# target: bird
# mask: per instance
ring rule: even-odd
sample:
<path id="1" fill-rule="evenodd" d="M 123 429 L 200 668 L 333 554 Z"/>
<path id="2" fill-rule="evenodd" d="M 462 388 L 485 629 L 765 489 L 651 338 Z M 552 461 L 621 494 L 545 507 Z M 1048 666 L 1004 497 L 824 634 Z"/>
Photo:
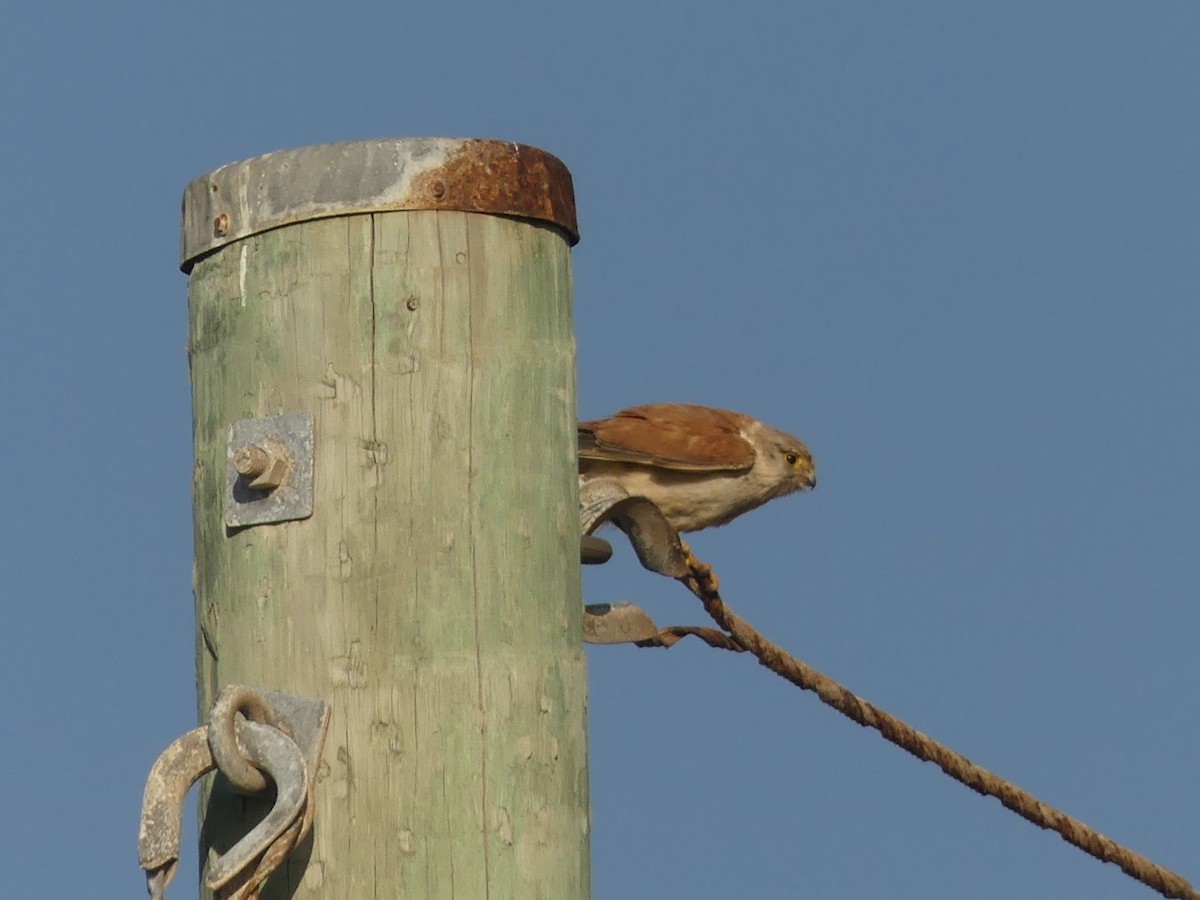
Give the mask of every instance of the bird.
<path id="1" fill-rule="evenodd" d="M 697 405 L 673 403 L 654 403 L 623 409 L 610 417 L 578 423 L 578 460 L 581 485 L 595 479 L 614 479 L 628 494 L 644 497 L 654 503 L 677 532 L 692 532 L 725 524 L 775 498 L 816 487 L 815 461 L 808 447 L 799 439 L 743 413 Z"/>

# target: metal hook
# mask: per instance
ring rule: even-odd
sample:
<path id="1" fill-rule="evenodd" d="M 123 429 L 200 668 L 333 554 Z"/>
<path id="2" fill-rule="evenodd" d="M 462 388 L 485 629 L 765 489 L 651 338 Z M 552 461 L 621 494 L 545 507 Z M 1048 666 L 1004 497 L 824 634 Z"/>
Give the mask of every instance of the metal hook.
<path id="1" fill-rule="evenodd" d="M 601 644 L 631 643 L 651 639 L 658 635 L 659 629 L 649 615 L 639 607 L 629 602 L 618 602 L 585 605 L 583 621 L 583 638 L 586 643 Z"/>
<path id="2" fill-rule="evenodd" d="M 179 853 L 183 803 L 191 786 L 214 768 L 206 737 L 207 728 L 201 727 L 185 734 L 166 748 L 153 765 L 145 788 L 139 834 L 139 862 L 147 874 L 148 891 L 154 900 L 161 900 L 177 869 Z"/>
<path id="3" fill-rule="evenodd" d="M 254 765 L 268 774 L 276 785 L 277 795 L 271 811 L 227 852 L 211 861 L 205 876 L 205 885 L 214 890 L 223 886 L 241 871 L 251 865 L 301 817 L 308 800 L 308 775 L 304 757 L 296 743 L 276 728 L 255 722 L 239 720 L 235 726 L 237 739 Z"/>
<path id="4" fill-rule="evenodd" d="M 257 896 L 257 889 L 310 829 L 314 810 L 310 773 L 315 771 L 329 718 L 329 705 L 279 692 L 259 693 L 249 688 L 233 685 L 222 692 L 214 706 L 211 724 L 191 731 L 171 744 L 156 761 L 147 780 L 139 837 L 139 858 L 152 900 L 161 900 L 178 867 L 183 804 L 191 785 L 220 766 L 213 747 L 220 747 L 221 756 L 236 755 L 242 765 L 267 774 L 276 786 L 276 798 L 269 814 L 227 851 L 211 861 L 205 876 L 206 885 L 232 900 Z M 235 714 L 243 710 L 272 723 L 249 721 Z"/>
<path id="5" fill-rule="evenodd" d="M 626 534 L 641 564 L 649 570 L 670 577 L 678 577 L 686 573 L 683 549 L 678 534 L 655 504 L 643 497 L 631 495 L 616 481 L 609 479 L 580 480 L 581 533 L 584 541 L 594 540 L 591 533 L 609 521 Z M 650 616 L 634 604 L 622 603 L 585 605 L 583 620 L 583 640 L 595 644 L 629 643 L 653 639 L 660 632 Z M 605 560 L 588 560 L 585 555 L 584 562 Z"/>
<path id="6" fill-rule="evenodd" d="M 587 565 L 603 564 L 611 558 L 613 550 L 610 544 L 606 541 L 593 535 L 585 535 L 581 537 L 580 545 L 581 557 L 581 563 Z"/>
<path id="7" fill-rule="evenodd" d="M 263 884 L 289 854 L 305 837 L 310 831 L 315 811 L 315 798 L 310 790 L 304 814 L 294 822 L 274 841 L 270 844 L 251 869 L 249 865 L 238 871 L 216 894 L 218 900 L 256 900 Z"/>
<path id="8" fill-rule="evenodd" d="M 209 717 L 208 744 L 217 766 L 235 789 L 248 794 L 258 794 L 269 786 L 264 774 L 249 762 L 237 743 L 235 732 L 235 718 L 239 712 L 247 719 L 283 730 L 266 700 L 258 691 L 243 685 L 231 685 L 221 690 L 213 704 Z"/>
<path id="9" fill-rule="evenodd" d="M 678 533 L 654 503 L 644 497 L 630 494 L 615 480 L 600 478 L 580 482 L 581 531 L 584 536 L 589 535 L 606 522 L 611 522 L 627 535 L 641 564 L 649 570 L 673 578 L 681 577 L 687 570 Z"/>

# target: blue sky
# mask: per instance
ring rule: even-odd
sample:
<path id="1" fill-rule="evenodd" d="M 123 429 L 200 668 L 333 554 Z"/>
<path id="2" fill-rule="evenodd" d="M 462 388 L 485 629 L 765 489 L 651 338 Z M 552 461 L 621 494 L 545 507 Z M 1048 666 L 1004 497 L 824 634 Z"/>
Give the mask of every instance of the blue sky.
<path id="1" fill-rule="evenodd" d="M 3 201 L 0 223 L 1 632 L 0 849 L 6 893 L 139 897 L 135 826 L 145 772 L 161 747 L 195 723 L 191 594 L 190 433 L 185 278 L 177 270 L 179 196 L 190 178 L 232 160 L 291 146 L 384 135 L 483 136 L 532 143 L 561 157 L 574 174 L 583 240 L 574 250 L 580 413 L 591 418 L 643 400 L 680 400 L 742 409 L 807 439 L 819 459 L 819 490 L 775 503 L 692 542 L 721 575 L 728 603 L 788 649 L 862 695 L 1131 847 L 1197 881 L 1198 598 L 1200 237 L 1200 5 L 1164 3 L 761 3 L 689 8 L 652 2 L 484 4 L 26 4 L 6 11 L 0 35 Z M 914 760 L 743 658 L 684 643 L 669 651 L 613 647 L 589 650 L 594 898 L 718 898 L 807 896 L 1142 897 L 1150 892 Z M 683 588 L 639 570 L 628 552 L 585 577 L 587 600 L 636 599 L 662 624 L 706 622 Z M 194 855 L 170 892 L 174 900 L 196 897 Z"/>

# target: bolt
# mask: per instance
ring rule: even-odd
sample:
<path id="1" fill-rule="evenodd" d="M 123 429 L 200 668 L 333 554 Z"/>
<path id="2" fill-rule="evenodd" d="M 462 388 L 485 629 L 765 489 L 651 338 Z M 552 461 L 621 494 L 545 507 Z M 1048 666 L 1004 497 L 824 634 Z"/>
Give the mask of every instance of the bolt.
<path id="1" fill-rule="evenodd" d="M 431 193 L 435 199 L 439 199 L 443 198 L 446 192 L 445 184 L 441 181 L 434 181 L 431 186 Z"/>
<path id="2" fill-rule="evenodd" d="M 224 237 L 229 233 L 230 223 L 230 218 L 228 213 L 222 212 L 214 218 L 213 225 L 213 229 L 214 237 Z"/>
<path id="3" fill-rule="evenodd" d="M 269 462 L 269 456 L 263 448 L 252 445 L 239 448 L 235 453 L 234 458 L 235 467 L 239 474 L 245 477 L 252 478 L 259 476 L 265 471 Z"/>
<path id="4" fill-rule="evenodd" d="M 234 454 L 234 466 L 236 471 L 247 480 L 249 487 L 259 490 L 273 490 L 283 483 L 289 471 L 291 460 L 281 449 L 268 445 L 248 445 L 237 449 Z"/>
<path id="5" fill-rule="evenodd" d="M 419 306 L 419 300 L 415 297 L 409 297 L 406 302 L 406 308 L 410 311 L 416 311 Z"/>

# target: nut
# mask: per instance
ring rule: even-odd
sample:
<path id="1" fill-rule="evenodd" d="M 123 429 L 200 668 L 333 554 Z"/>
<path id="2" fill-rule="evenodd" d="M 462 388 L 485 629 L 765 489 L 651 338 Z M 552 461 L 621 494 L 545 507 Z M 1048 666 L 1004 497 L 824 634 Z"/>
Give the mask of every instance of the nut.
<path id="1" fill-rule="evenodd" d="M 239 448 L 235 451 L 233 460 L 236 471 L 247 480 L 248 486 L 253 489 L 270 491 L 278 487 L 285 481 L 291 467 L 291 459 L 283 449 L 270 443 L 262 445 L 250 445 Z"/>

